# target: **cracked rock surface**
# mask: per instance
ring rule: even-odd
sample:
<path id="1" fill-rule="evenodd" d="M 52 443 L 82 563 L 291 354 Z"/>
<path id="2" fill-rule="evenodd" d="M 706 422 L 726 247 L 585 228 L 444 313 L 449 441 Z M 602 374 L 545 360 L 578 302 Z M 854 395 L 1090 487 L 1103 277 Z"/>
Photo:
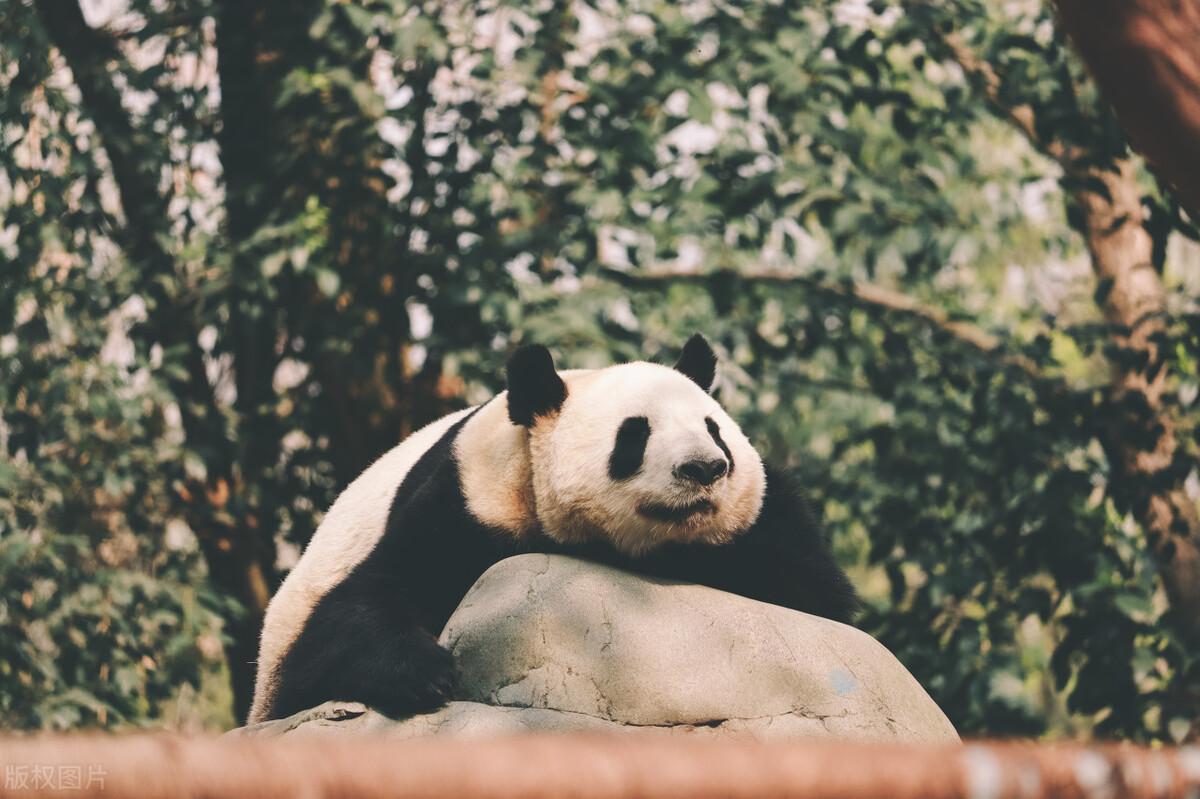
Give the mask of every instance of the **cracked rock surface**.
<path id="1" fill-rule="evenodd" d="M 448 622 L 440 640 L 454 654 L 460 670 L 459 700 L 436 712 L 396 722 L 355 703 L 330 702 L 292 717 L 243 729 L 244 734 L 267 735 L 367 731 L 407 737 L 442 734 L 466 737 L 529 731 L 599 731 L 742 736 L 765 740 L 822 737 L 919 742 L 957 741 L 958 735 L 943 713 L 895 657 L 867 634 L 845 625 L 700 586 L 647 578 L 563 556 L 531 554 L 507 559 L 489 569 L 470 590 Z"/>

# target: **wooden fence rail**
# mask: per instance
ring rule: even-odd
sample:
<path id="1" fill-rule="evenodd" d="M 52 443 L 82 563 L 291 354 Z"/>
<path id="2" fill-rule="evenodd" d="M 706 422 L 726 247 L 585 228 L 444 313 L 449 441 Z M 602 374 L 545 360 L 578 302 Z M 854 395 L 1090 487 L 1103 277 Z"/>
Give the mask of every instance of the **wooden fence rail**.
<path id="1" fill-rule="evenodd" d="M 1122 745 L 1090 747 L 985 742 L 933 747 L 819 741 L 781 744 L 670 738 L 651 735 L 611 737 L 534 736 L 474 741 L 435 739 L 400 741 L 377 738 L 294 736 L 285 739 L 187 738 L 161 735 L 0 738 L 0 797 L 50 796 L 122 798 L 214 797 L 432 797 L 807 797 L 814 799 L 1035 799 L 1050 797 L 1069 799 L 1200 799 L 1200 747 L 1155 750 Z"/>

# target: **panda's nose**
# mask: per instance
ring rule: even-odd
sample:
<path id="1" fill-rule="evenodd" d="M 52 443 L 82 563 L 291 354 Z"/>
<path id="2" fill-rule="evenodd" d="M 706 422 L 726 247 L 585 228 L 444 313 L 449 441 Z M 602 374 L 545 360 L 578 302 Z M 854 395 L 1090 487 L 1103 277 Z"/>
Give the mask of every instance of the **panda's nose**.
<path id="1" fill-rule="evenodd" d="M 725 459 L 693 459 L 679 465 L 674 469 L 674 474 L 677 479 L 686 480 L 704 486 L 708 486 L 712 484 L 726 473 L 728 465 Z"/>

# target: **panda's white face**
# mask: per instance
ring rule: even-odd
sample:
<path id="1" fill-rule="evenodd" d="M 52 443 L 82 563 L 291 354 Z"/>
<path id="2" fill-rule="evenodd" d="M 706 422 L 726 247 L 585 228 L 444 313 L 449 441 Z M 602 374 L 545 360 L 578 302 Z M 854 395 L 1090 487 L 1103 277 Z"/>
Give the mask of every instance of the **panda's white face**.
<path id="1" fill-rule="evenodd" d="M 535 511 L 543 531 L 560 542 L 605 540 L 621 551 L 637 555 L 670 541 L 724 543 L 751 525 L 760 511 L 765 484 L 762 461 L 738 426 L 698 384 L 678 370 L 641 361 L 593 371 L 560 373 L 567 393 L 558 410 L 535 418 L 528 429 Z"/>

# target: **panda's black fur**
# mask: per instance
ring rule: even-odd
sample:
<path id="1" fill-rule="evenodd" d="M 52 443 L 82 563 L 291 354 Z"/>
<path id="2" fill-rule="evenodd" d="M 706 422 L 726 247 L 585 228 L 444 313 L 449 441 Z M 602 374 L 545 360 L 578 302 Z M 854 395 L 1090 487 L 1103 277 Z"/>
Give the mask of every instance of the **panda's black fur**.
<path id="1" fill-rule="evenodd" d="M 417 459 L 394 493 L 384 532 L 368 555 L 314 605 L 302 629 L 274 667 L 274 695 L 251 721 L 284 717 L 329 700 L 359 701 L 395 718 L 434 709 L 453 696 L 455 667 L 451 655 L 435 642 L 438 634 L 470 586 L 488 567 L 509 556 L 530 551 L 574 554 L 644 574 L 703 584 L 759 600 L 841 621 L 850 621 L 858 606 L 854 589 L 833 558 L 817 519 L 792 479 L 767 465 L 765 491 L 759 515 L 750 527 L 723 545 L 667 543 L 635 557 L 598 543 L 562 545 L 539 531 L 518 538 L 502 528 L 482 524 L 469 510 L 453 445 L 463 428 L 486 404 L 463 416 Z M 537 360 L 550 357 L 539 348 L 520 351 L 509 364 L 509 414 L 517 424 L 527 424 L 561 404 L 566 390 Z M 615 480 L 640 468 L 648 427 L 634 417 L 617 437 L 608 467 Z M 702 347 L 690 342 L 677 367 L 707 390 L 712 381 L 715 358 L 701 338 Z M 710 418 L 708 429 L 729 460 L 729 472 L 738 467 Z"/>

